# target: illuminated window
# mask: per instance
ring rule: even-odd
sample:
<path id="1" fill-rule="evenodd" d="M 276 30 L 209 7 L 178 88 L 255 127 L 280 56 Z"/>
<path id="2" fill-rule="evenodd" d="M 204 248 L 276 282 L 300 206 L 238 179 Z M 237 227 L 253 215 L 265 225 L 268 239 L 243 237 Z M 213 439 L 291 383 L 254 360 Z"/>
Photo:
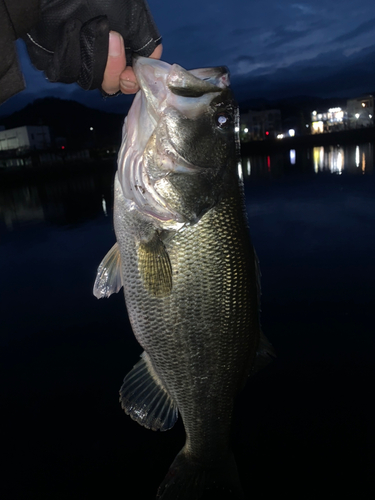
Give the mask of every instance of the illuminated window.
<path id="1" fill-rule="evenodd" d="M 324 127 L 324 125 L 322 121 L 315 121 L 317 122 L 312 122 L 312 133 L 314 134 L 319 133 L 323 133 Z"/>

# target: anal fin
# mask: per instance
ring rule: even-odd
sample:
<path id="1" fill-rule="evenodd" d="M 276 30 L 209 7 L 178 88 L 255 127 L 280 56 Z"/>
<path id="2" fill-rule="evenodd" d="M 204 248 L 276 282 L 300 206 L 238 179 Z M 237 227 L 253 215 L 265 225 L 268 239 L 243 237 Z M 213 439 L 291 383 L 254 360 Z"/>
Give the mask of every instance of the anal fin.
<path id="1" fill-rule="evenodd" d="M 150 359 L 144 351 L 141 359 L 126 376 L 120 391 L 120 403 L 125 412 L 134 420 L 148 429 L 164 431 L 172 428 L 178 417 L 178 412 L 177 405 L 170 396 L 152 367 Z"/>

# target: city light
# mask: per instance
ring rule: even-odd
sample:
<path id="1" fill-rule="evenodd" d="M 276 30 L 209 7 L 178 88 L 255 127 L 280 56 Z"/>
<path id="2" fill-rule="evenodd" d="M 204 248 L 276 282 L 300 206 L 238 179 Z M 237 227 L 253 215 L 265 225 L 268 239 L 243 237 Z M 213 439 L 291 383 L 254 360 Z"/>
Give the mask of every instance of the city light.
<path id="1" fill-rule="evenodd" d="M 239 132 L 239 130 L 240 130 L 238 126 L 236 126 L 234 130 L 236 131 L 234 132 Z"/>
<path id="2" fill-rule="evenodd" d="M 314 170 L 316 174 L 320 171 L 318 170 L 323 170 L 324 162 L 324 147 L 314 147 L 313 150 Z"/>
<path id="3" fill-rule="evenodd" d="M 93 131 L 94 130 L 93 127 L 90 127 L 90 131 Z"/>
<path id="4" fill-rule="evenodd" d="M 319 133 L 323 133 L 324 129 L 324 126 L 323 121 L 316 121 L 312 123 L 312 130 L 313 134 Z"/>
<path id="5" fill-rule="evenodd" d="M 313 147 L 313 153 L 314 169 L 315 173 L 328 169 L 331 173 L 341 175 L 344 169 L 345 160 L 344 151 L 341 147 L 330 146 L 325 148 L 323 147 Z M 359 152 L 356 151 L 356 161 L 359 160 Z"/>
<path id="6" fill-rule="evenodd" d="M 339 123 L 343 121 L 344 115 L 342 108 L 338 107 L 334 107 L 336 108 L 330 108 L 328 111 L 328 116 L 329 120 L 331 123 L 336 122 L 336 123 L 339 122 Z"/>
<path id="7" fill-rule="evenodd" d="M 290 163 L 293 165 L 295 165 L 296 161 L 296 152 L 293 148 L 291 151 L 290 149 Z"/>
<path id="8" fill-rule="evenodd" d="M 242 164 L 240 160 L 238 163 L 238 176 L 242 181 L 243 179 L 243 175 Z"/>
<path id="9" fill-rule="evenodd" d="M 337 154 L 337 170 L 339 174 L 342 174 L 343 164 L 343 155 L 341 151 L 340 150 Z"/>
<path id="10" fill-rule="evenodd" d="M 269 140 L 275 138 L 280 141 L 289 137 L 293 138 L 297 135 L 318 134 L 328 134 L 334 132 L 340 132 L 344 130 L 363 128 L 374 126 L 375 120 L 375 95 L 363 95 L 359 98 L 347 100 L 346 105 L 327 108 L 316 109 L 310 112 L 310 123 L 307 117 L 300 125 L 300 130 L 284 128 L 286 123 L 286 118 L 283 124 L 279 110 L 275 110 L 271 112 L 259 111 L 250 111 L 242 116 L 241 135 L 241 139 L 245 142 L 258 139 Z M 293 122 L 289 121 L 289 126 L 293 126 Z"/>

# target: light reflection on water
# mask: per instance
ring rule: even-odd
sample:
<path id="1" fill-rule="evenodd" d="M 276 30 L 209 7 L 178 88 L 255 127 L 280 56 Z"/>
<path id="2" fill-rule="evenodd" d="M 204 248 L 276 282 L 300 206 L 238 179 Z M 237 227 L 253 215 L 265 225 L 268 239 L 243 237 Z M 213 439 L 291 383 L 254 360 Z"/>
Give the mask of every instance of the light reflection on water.
<path id="1" fill-rule="evenodd" d="M 314 170 L 317 174 L 322 171 L 330 171 L 331 173 L 342 174 L 344 171 L 348 173 L 361 173 L 363 174 L 372 172 L 374 169 L 374 159 L 373 144 L 370 143 L 347 147 L 335 146 L 317 147 L 313 148 Z"/>
<path id="2" fill-rule="evenodd" d="M 104 168 L 103 172 L 87 172 L 62 178 L 59 174 L 53 178 L 33 180 L 25 180 L 18 174 L 18 181 L 8 186 L 0 180 L 0 233 L 13 231 L 30 224 L 43 223 L 50 225 L 74 225 L 102 214 L 106 215 L 113 203 L 112 196 L 113 169 Z"/>
<path id="3" fill-rule="evenodd" d="M 103 171 L 87 172 L 62 178 L 58 174 L 54 178 L 25 181 L 19 175 L 19 182 L 7 187 L 0 177 L 0 232 L 9 232 L 28 224 L 43 222 L 52 225 L 65 225 L 76 224 L 88 219 L 97 217 L 111 211 L 113 200 L 112 188 L 113 182 L 113 168 L 103 167 Z M 244 156 L 238 166 L 239 175 L 252 180 L 284 177 L 291 174 L 304 175 L 312 175 L 327 172 L 334 174 L 347 174 L 351 175 L 372 173 L 374 169 L 373 143 L 345 146 L 333 146 L 293 149 L 282 152 Z"/>
<path id="4" fill-rule="evenodd" d="M 292 167 L 294 173 L 296 168 L 302 172 L 318 174 L 324 172 L 328 172 L 339 175 L 343 173 L 352 174 L 365 174 L 373 172 L 374 168 L 374 147 L 373 143 L 365 143 L 367 144 L 345 146 L 335 145 L 322 146 L 311 148 L 290 149 L 289 151 L 266 154 L 251 155 L 248 157 L 242 157 L 242 168 L 245 177 L 251 176 L 255 177 L 278 176 L 288 174 Z"/>

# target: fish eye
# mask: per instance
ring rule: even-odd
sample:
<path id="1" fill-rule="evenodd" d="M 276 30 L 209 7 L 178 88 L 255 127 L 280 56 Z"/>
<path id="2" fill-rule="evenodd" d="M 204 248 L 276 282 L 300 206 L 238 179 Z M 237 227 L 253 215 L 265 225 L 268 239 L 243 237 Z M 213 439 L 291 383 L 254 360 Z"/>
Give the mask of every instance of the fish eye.
<path id="1" fill-rule="evenodd" d="M 216 116 L 216 123 L 218 127 L 222 129 L 227 127 L 229 125 L 230 121 L 230 116 L 228 113 L 222 112 Z"/>

